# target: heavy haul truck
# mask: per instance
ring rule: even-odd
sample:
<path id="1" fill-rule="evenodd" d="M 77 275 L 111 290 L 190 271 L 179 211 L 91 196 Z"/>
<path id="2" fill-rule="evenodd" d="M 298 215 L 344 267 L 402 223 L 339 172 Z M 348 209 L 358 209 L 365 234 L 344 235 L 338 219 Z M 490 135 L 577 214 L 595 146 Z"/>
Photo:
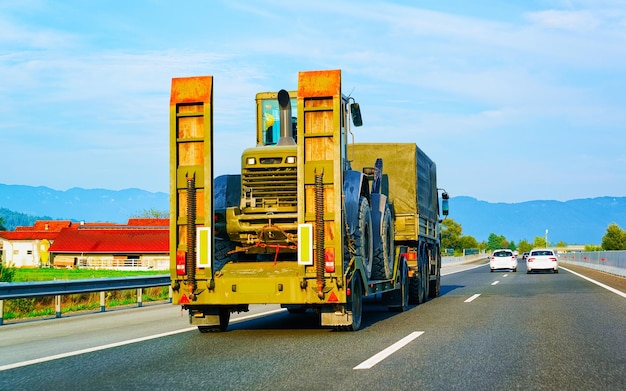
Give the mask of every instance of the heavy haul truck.
<path id="1" fill-rule="evenodd" d="M 213 77 L 205 76 L 173 79 L 170 104 L 171 192 L 170 254 L 173 303 L 188 310 L 190 323 L 203 331 L 226 331 L 232 312 L 248 311 L 250 304 L 279 304 L 293 314 L 313 309 L 319 314 L 321 325 L 344 330 L 358 330 L 361 326 L 363 297 L 378 295 L 391 311 L 403 311 L 440 293 L 440 269 L 439 190 L 436 184 L 436 165 L 414 144 L 381 143 L 351 144 L 352 126 L 362 125 L 360 108 L 353 98 L 341 94 L 341 70 L 299 72 L 297 90 L 259 93 L 256 97 L 256 146 L 243 150 L 240 174 L 214 177 L 213 156 Z M 442 192 L 442 215 L 447 215 L 447 194 Z"/>

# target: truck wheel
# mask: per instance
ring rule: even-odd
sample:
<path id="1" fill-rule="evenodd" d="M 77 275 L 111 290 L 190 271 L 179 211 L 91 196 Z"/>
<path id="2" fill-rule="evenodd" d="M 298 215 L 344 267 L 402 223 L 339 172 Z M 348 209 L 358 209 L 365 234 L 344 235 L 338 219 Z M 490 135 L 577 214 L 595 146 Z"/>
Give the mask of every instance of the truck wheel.
<path id="1" fill-rule="evenodd" d="M 358 227 L 354 235 L 356 255 L 361 257 L 366 279 L 371 279 L 373 254 L 372 237 L 372 224 L 370 207 L 367 198 L 362 196 L 359 202 Z"/>
<path id="2" fill-rule="evenodd" d="M 421 272 L 420 273 L 420 285 L 419 300 L 420 304 L 426 302 L 428 295 L 428 277 L 429 279 L 428 270 L 428 265 L 426 261 L 425 254 L 423 254 L 421 263 L 420 268 Z"/>
<path id="3" fill-rule="evenodd" d="M 383 214 L 381 232 L 381 239 L 378 247 L 374 249 L 374 260 L 372 268 L 372 279 L 376 280 L 389 279 L 393 278 L 393 273 L 395 258 L 395 251 L 393 225 L 390 208 L 385 204 L 385 209 Z"/>
<path id="4" fill-rule="evenodd" d="M 388 306 L 389 311 L 398 312 L 403 312 L 409 310 L 409 301 L 410 283 L 410 279 L 408 273 L 408 267 L 404 261 L 403 261 L 401 265 L 399 266 L 401 275 L 400 287 L 396 290 L 399 292 L 386 292 L 382 295 L 389 294 L 395 294 L 394 298 L 397 300 L 397 304 Z"/>
<path id="5" fill-rule="evenodd" d="M 417 305 L 421 303 L 419 298 L 421 283 L 420 278 L 416 275 L 420 273 L 416 273 L 414 276 L 409 278 L 409 303 L 415 305 Z"/>
<path id="6" fill-rule="evenodd" d="M 417 264 L 418 272 L 414 277 L 410 278 L 410 303 L 413 304 L 418 305 L 425 302 L 427 294 L 426 293 L 428 281 L 427 280 L 428 276 L 426 263 L 424 261 L 423 253 L 418 252 L 418 266 Z"/>
<path id="7" fill-rule="evenodd" d="M 437 258 L 436 275 L 436 279 L 434 280 L 429 280 L 429 297 L 431 298 L 435 298 L 440 296 L 440 290 L 441 268 L 441 257 L 440 257 L 438 249 L 437 250 Z"/>
<path id="8" fill-rule="evenodd" d="M 360 274 L 356 271 L 353 276 L 350 284 L 351 290 L 351 299 L 348 303 L 348 310 L 351 314 L 352 322 L 350 326 L 347 326 L 347 330 L 352 331 L 358 331 L 361 325 L 362 315 L 362 300 L 363 292 Z"/>

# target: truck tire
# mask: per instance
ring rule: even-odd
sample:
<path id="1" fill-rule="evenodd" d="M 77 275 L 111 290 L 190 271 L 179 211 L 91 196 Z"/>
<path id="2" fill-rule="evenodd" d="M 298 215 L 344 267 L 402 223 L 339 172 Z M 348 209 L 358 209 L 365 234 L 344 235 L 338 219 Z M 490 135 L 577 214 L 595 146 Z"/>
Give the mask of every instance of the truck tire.
<path id="1" fill-rule="evenodd" d="M 419 250 L 418 253 L 418 259 L 417 272 L 410 280 L 410 304 L 418 305 L 426 301 L 426 296 L 428 272 L 426 263 L 423 256 L 423 251 Z"/>
<path id="2" fill-rule="evenodd" d="M 352 324 L 346 327 L 346 330 L 351 331 L 356 331 L 360 329 L 362 318 L 362 306 L 363 288 L 360 274 L 358 271 L 353 274 L 350 285 L 351 289 L 350 301 L 348 301 L 348 310 L 351 314 Z"/>
<path id="3" fill-rule="evenodd" d="M 364 272 L 367 279 L 371 279 L 372 269 L 373 254 L 372 237 L 372 228 L 371 211 L 367 197 L 361 196 L 359 202 L 358 225 L 354 236 L 356 255 L 361 257 Z"/>
<path id="4" fill-rule="evenodd" d="M 405 261 L 402 261 L 401 265 L 399 265 L 400 275 L 400 287 L 394 291 L 388 292 L 383 293 L 383 295 L 389 295 L 394 299 L 390 299 L 395 302 L 387 307 L 389 311 L 398 312 L 408 311 L 409 307 L 410 279 L 408 273 L 408 267 Z"/>
<path id="5" fill-rule="evenodd" d="M 435 273 L 436 277 L 434 280 L 429 280 L 429 298 L 435 298 L 440 296 L 440 290 L 441 268 L 441 256 L 437 247 L 435 250 L 437 260 L 436 261 L 436 269 Z"/>
<path id="6" fill-rule="evenodd" d="M 374 249 L 374 258 L 372 268 L 372 279 L 375 280 L 391 279 L 393 276 L 395 257 L 395 250 L 393 224 L 392 219 L 391 212 L 388 206 L 386 204 L 382 219 L 381 236 L 381 241 L 374 241 L 379 244 Z"/>

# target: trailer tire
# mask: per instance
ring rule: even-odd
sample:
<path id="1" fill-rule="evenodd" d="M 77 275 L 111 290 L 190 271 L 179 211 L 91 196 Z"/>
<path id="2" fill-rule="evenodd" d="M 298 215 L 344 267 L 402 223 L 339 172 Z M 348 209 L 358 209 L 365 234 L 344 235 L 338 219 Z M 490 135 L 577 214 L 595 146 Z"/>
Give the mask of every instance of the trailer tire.
<path id="1" fill-rule="evenodd" d="M 354 273 L 350 283 L 351 293 L 351 299 L 348 303 L 348 311 L 350 311 L 352 320 L 351 325 L 347 326 L 345 330 L 352 331 L 356 331 L 360 328 L 362 320 L 362 307 L 363 287 L 360 274 L 358 271 Z"/>
<path id="2" fill-rule="evenodd" d="M 375 280 L 391 279 L 393 277 L 393 273 L 395 258 L 395 250 L 393 224 L 391 213 L 391 211 L 386 204 L 381 224 L 381 240 L 375 242 L 379 243 L 378 247 L 374 249 L 374 258 L 372 268 L 372 279 Z"/>
<path id="3" fill-rule="evenodd" d="M 366 197 L 361 196 L 359 201 L 358 220 L 358 225 L 354 235 L 356 255 L 361 257 L 363 267 L 366 279 L 370 279 L 372 274 L 373 249 L 372 240 L 372 223 L 370 206 Z"/>

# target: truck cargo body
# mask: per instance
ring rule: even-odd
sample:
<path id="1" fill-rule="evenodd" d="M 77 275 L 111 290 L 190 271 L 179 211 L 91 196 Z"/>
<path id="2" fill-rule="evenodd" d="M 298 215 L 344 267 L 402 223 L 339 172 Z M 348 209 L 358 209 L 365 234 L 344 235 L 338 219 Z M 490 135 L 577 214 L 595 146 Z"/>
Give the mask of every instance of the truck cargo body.
<path id="1" fill-rule="evenodd" d="M 435 163 L 414 143 L 355 143 L 348 145 L 348 157 L 353 168 L 359 170 L 368 165 L 372 158 L 380 158 L 383 162 L 383 171 L 387 179 L 383 182 L 384 192 L 389 194 L 391 206 L 394 216 L 395 242 L 397 247 L 406 246 L 405 252 L 410 276 L 410 300 L 413 305 L 425 301 L 427 297 L 438 297 L 440 288 L 440 274 L 441 262 L 440 247 L 439 202 Z"/>
<path id="2" fill-rule="evenodd" d="M 438 206 L 434 163 L 413 144 L 413 158 L 401 163 L 413 164 L 413 185 L 406 185 L 390 178 L 409 173 L 384 172 L 373 167 L 381 165 L 373 155 L 367 156 L 367 147 L 357 147 L 355 154 L 361 154 L 362 168 L 351 167 L 348 158 L 347 134 L 352 120 L 360 125 L 360 111 L 351 99 L 341 94 L 341 72 L 332 71 L 299 72 L 297 91 L 257 94 L 257 146 L 243 151 L 241 174 L 213 177 L 212 76 L 173 79 L 170 105 L 171 197 L 170 253 L 173 302 L 189 310 L 190 322 L 203 331 L 226 330 L 231 312 L 247 311 L 250 304 L 281 304 L 292 313 L 312 309 L 319 313 L 321 325 L 353 330 L 360 328 L 362 297 L 379 293 L 391 310 L 406 310 L 410 301 L 426 300 L 429 276 L 424 257 L 432 256 L 437 267 L 436 255 L 428 253 L 438 247 L 437 221 Z M 395 158 L 391 147 L 383 160 Z M 422 299 L 417 297 L 417 278 L 421 288 Z M 436 243 L 427 248 L 422 243 L 425 239 Z M 375 186 L 383 177 L 388 187 Z M 406 144 L 393 144 L 398 148 L 410 150 Z M 399 191 L 404 186 L 396 204 L 394 192 Z M 393 228 L 400 225 L 404 228 L 399 235 Z M 295 103 L 298 111 L 292 116 L 291 105 Z M 425 176 L 417 167 L 431 170 Z M 420 214 L 427 221 L 421 229 Z M 273 127 L 280 123 L 280 133 Z"/>
<path id="3" fill-rule="evenodd" d="M 439 209 L 435 163 L 414 143 L 356 143 L 348 145 L 348 157 L 351 162 L 353 169 L 360 170 L 364 167 L 370 166 L 373 157 L 382 159 L 384 163 L 383 172 L 388 176 L 388 190 L 396 217 L 395 238 L 396 242 L 406 242 L 416 241 L 420 239 L 436 241 L 439 237 L 437 230 L 439 214 Z"/>

